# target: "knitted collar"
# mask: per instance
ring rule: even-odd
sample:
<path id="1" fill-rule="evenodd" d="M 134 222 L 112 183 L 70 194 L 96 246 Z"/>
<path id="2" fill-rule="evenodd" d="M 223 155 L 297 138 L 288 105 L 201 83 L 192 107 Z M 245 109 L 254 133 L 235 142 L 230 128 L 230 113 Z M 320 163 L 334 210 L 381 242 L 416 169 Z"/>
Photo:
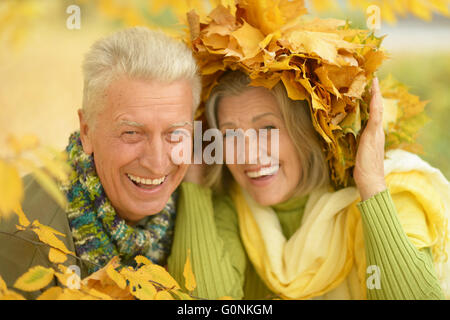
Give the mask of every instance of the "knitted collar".
<path id="1" fill-rule="evenodd" d="M 91 273 L 106 265 L 114 256 L 119 256 L 124 264 L 133 265 L 133 258 L 137 255 L 144 255 L 156 264 L 165 265 L 171 248 L 176 210 L 176 191 L 170 198 L 164 209 L 160 212 L 150 216 L 133 228 L 126 224 L 125 220 L 118 216 L 107 196 L 97 175 L 93 156 L 85 154 L 82 148 L 79 132 L 75 132 L 70 136 L 69 144 L 66 148 L 69 158 L 69 163 L 73 170 L 69 183 L 62 188 L 68 200 L 68 217 L 77 255 L 84 260 L 88 260 L 88 271 Z"/>

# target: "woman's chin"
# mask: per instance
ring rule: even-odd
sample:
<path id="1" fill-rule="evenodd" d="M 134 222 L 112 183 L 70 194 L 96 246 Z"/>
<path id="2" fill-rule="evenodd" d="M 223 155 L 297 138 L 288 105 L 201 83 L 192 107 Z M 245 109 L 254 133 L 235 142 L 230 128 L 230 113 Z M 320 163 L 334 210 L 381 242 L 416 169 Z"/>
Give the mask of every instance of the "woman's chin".
<path id="1" fill-rule="evenodd" d="M 258 191 L 254 190 L 250 190 L 249 193 L 252 197 L 259 205 L 264 206 L 271 206 L 276 205 L 284 201 L 285 197 L 284 194 L 280 194 L 279 189 L 273 188 L 276 190 L 269 190 L 266 192 L 261 192 L 259 189 Z"/>

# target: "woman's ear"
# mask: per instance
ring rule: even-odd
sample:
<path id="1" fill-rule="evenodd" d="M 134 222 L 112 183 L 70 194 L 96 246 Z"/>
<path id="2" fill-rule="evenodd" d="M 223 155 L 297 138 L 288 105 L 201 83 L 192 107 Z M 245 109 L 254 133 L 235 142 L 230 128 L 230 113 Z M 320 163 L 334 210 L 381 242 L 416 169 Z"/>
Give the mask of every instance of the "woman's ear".
<path id="1" fill-rule="evenodd" d="M 82 144 L 84 152 L 89 155 L 93 153 L 93 148 L 92 141 L 90 137 L 90 134 L 92 130 L 93 129 L 89 127 L 89 124 L 82 109 L 79 109 L 78 112 L 80 127 L 80 137 Z"/>

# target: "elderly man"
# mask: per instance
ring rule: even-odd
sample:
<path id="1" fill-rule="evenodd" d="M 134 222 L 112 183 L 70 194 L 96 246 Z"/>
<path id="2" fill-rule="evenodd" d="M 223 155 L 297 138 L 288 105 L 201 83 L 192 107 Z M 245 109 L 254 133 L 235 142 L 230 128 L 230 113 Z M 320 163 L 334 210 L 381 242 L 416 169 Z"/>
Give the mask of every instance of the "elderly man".
<path id="1" fill-rule="evenodd" d="M 178 143 L 191 139 L 193 115 L 199 102 L 201 86 L 195 62 L 189 49 L 182 43 L 157 32 L 140 27 L 123 30 L 96 42 L 86 55 L 83 66 L 84 77 L 83 108 L 79 110 L 80 130 L 71 135 L 67 149 L 69 162 L 73 170 L 69 183 L 61 187 L 67 197 L 68 207 L 64 209 L 58 206 L 46 192 L 29 176 L 25 178 L 26 193 L 23 208 L 30 220 L 36 219 L 67 235 L 64 241 L 69 250 L 76 252 L 78 259 L 70 258 L 66 265 L 78 265 L 83 277 L 101 268 L 114 256 L 119 255 L 123 263 L 131 264 L 135 255 L 144 255 L 155 263 L 165 265 L 171 248 L 177 202 L 177 190 L 189 166 L 185 163 L 175 164 L 170 153 Z M 37 265 L 50 266 L 48 258 L 48 248 L 12 237 L 0 235 L 0 274 L 9 286 L 30 267 Z M 10 219 L 0 224 L 1 231 L 14 232 L 17 221 Z M 36 236 L 30 234 L 21 236 L 36 241 Z M 27 295 L 32 298 L 37 295 Z"/>

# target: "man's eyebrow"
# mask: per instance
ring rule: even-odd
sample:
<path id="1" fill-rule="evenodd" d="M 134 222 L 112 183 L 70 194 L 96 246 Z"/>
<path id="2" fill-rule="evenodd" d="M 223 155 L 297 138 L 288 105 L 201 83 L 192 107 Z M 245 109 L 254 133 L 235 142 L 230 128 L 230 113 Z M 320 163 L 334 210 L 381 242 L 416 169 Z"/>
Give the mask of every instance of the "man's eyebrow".
<path id="1" fill-rule="evenodd" d="M 185 122 L 178 122 L 171 125 L 170 127 L 183 127 L 187 125 L 191 127 L 193 127 L 193 126 L 192 122 L 188 121 L 183 121 Z"/>
<path id="2" fill-rule="evenodd" d="M 121 125 L 125 125 L 137 127 L 144 127 L 144 124 L 139 123 L 134 121 L 125 120 L 121 120 L 118 125 L 120 126 Z"/>

